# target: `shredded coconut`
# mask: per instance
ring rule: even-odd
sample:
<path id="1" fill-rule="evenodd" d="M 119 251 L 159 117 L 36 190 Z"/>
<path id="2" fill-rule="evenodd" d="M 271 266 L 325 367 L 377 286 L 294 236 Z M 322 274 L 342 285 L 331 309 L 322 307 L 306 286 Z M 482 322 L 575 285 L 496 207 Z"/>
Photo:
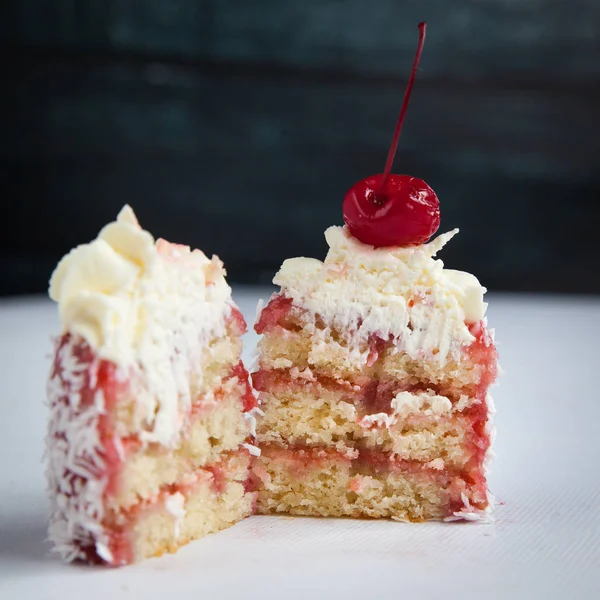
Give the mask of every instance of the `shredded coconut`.
<path id="1" fill-rule="evenodd" d="M 391 520 L 398 522 L 405 523 L 410 523 L 410 520 L 396 516 L 394 515 L 395 516 L 391 516 Z"/>
<path id="2" fill-rule="evenodd" d="M 244 413 L 244 417 L 248 424 L 250 429 L 250 433 L 252 437 L 256 437 L 256 423 L 257 425 L 256 415 L 264 416 L 264 412 L 258 407 L 255 407 L 250 410 Z"/>
<path id="3" fill-rule="evenodd" d="M 71 337 L 65 341 L 57 340 L 55 364 L 47 388 L 50 416 L 46 447 L 48 459 L 47 476 L 51 507 L 49 537 L 54 546 L 54 550 L 66 561 L 86 558 L 83 548 L 95 547 L 99 556 L 109 563 L 112 559 L 107 538 L 102 529 L 103 508 L 102 499 L 107 482 L 104 472 L 104 462 L 98 428 L 98 420 L 104 405 L 97 401 L 99 394 L 95 395 L 94 403 L 82 407 L 81 391 L 90 385 L 96 365 L 80 361 L 74 353 L 77 338 Z"/>
<path id="4" fill-rule="evenodd" d="M 181 527 L 186 514 L 184 506 L 185 502 L 185 497 L 179 492 L 175 492 L 174 494 L 168 495 L 165 501 L 165 509 L 175 518 L 174 533 L 175 537 L 178 538 L 180 534 Z"/>
<path id="5" fill-rule="evenodd" d="M 260 448 L 254 445 L 247 443 L 243 443 L 243 447 L 247 449 L 250 454 L 257 457 L 261 455 L 261 451 Z"/>

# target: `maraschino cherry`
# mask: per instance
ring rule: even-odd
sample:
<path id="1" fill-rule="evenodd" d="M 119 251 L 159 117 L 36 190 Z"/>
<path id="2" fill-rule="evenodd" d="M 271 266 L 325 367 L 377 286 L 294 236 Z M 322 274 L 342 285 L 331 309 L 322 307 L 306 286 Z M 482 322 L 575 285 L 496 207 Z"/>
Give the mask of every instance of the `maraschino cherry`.
<path id="1" fill-rule="evenodd" d="M 374 175 L 356 183 L 346 194 L 343 204 L 343 218 L 352 235 L 362 242 L 376 247 L 417 245 L 427 242 L 439 227 L 440 221 L 439 201 L 435 193 L 423 180 L 407 175 L 395 175 L 390 173 L 395 156 L 401 131 L 426 35 L 426 23 L 419 23 L 419 41 L 411 72 L 383 174 Z"/>

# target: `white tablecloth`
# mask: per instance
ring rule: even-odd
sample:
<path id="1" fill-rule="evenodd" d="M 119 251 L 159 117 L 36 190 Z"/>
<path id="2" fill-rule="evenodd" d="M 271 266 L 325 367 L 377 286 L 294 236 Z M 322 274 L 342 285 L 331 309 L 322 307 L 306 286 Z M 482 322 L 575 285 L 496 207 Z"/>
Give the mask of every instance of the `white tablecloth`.
<path id="1" fill-rule="evenodd" d="M 193 598 L 301 599 L 333 597 L 378 599 L 383 598 L 600 598 L 600 395 L 597 382 L 600 369 L 600 299 L 552 298 L 537 296 L 490 295 L 489 322 L 495 328 L 504 374 L 495 390 L 497 437 L 490 481 L 498 503 L 493 524 L 405 524 L 383 521 L 325 520 L 255 516 L 228 530 L 188 545 L 176 554 L 118 570 L 64 565 L 48 554 L 44 541 L 46 507 L 43 456 L 46 415 L 44 397 L 52 334 L 58 331 L 56 308 L 44 298 L 0 300 L 0 452 L 0 599 L 5 600 L 36 598 L 50 599 Z M 253 323 L 258 296 L 268 297 L 269 290 L 238 288 L 234 293 L 248 321 Z M 247 338 L 247 356 L 257 338 L 252 332 Z"/>

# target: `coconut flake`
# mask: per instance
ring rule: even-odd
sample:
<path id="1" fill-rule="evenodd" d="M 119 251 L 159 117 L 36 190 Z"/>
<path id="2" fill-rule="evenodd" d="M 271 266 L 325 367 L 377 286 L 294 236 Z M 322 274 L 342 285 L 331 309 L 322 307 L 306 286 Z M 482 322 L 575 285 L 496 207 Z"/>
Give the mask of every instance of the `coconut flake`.
<path id="1" fill-rule="evenodd" d="M 257 457 L 261 455 L 261 451 L 260 448 L 254 445 L 247 443 L 243 443 L 243 447 L 247 449 L 250 454 Z"/>
<path id="2" fill-rule="evenodd" d="M 168 495 L 165 500 L 165 509 L 175 518 L 174 533 L 175 537 L 178 538 L 180 534 L 182 524 L 186 514 L 184 506 L 185 504 L 185 497 L 179 492 L 175 492 L 175 493 Z"/>
<path id="3" fill-rule="evenodd" d="M 66 562 L 86 558 L 83 548 L 94 546 L 100 558 L 109 563 L 112 559 L 107 537 L 101 525 L 103 514 L 103 496 L 107 481 L 104 471 L 103 447 L 99 438 L 98 419 L 105 406 L 100 394 L 95 394 L 92 403 L 84 406 L 82 402 L 82 391 L 90 386 L 96 370 L 95 359 L 90 362 L 81 362 L 74 349 L 83 340 L 70 336 L 56 341 L 55 362 L 47 387 L 50 415 L 46 447 L 48 459 L 47 470 L 48 489 L 51 505 L 49 536 L 55 550 Z"/>

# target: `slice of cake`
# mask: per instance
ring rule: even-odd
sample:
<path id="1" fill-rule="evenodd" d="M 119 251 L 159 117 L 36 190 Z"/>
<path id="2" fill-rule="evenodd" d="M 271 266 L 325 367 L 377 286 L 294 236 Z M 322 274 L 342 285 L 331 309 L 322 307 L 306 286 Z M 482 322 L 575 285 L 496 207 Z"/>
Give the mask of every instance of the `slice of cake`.
<path id="1" fill-rule="evenodd" d="M 259 370 L 252 375 L 263 413 L 256 435 L 263 454 L 255 459 L 259 512 L 322 516 L 383 517 L 409 521 L 477 519 L 488 511 L 491 502 L 484 469 L 491 440 L 489 388 L 496 376 L 496 351 L 485 321 L 484 289 L 472 274 L 445 269 L 434 256 L 458 231 L 449 232 L 428 243 L 440 224 L 439 199 L 422 179 L 390 173 L 425 39 L 426 23 L 420 23 L 417 51 L 383 174 L 371 176 L 355 184 L 347 193 L 342 207 L 346 228 L 332 227 L 325 233 L 330 249 L 324 262 L 302 257 L 285 261 L 274 282 L 282 287 L 262 312 L 255 328 L 263 337 L 259 344 Z"/>
<path id="2" fill-rule="evenodd" d="M 484 289 L 472 274 L 444 269 L 441 261 L 432 258 L 458 231 L 448 232 L 429 243 L 397 248 L 375 248 L 354 238 L 347 227 L 329 227 L 325 236 L 330 247 L 325 262 L 306 258 L 287 259 L 273 281 L 281 287 L 261 313 L 255 328 L 263 336 L 259 344 L 259 370 L 252 375 L 264 416 L 258 419 L 257 440 L 263 454 L 255 460 L 254 472 L 259 487 L 257 509 L 259 513 L 284 513 L 319 516 L 388 517 L 400 520 L 477 519 L 491 507 L 484 468 L 491 439 L 489 388 L 496 376 L 496 351 L 485 321 Z"/>
<path id="3" fill-rule="evenodd" d="M 48 477 L 51 508 L 49 535 L 55 550 L 65 559 L 121 565 L 176 549 L 191 540 L 232 525 L 252 512 L 256 494 L 250 490 L 249 468 L 252 445 L 250 416 L 256 402 L 241 360 L 241 337 L 247 325 L 232 300 L 221 261 L 214 256 L 210 261 L 202 252 L 154 238 L 140 227 L 131 208 L 125 206 L 114 223 L 107 225 L 93 242 L 79 246 L 61 260 L 50 281 L 50 297 L 58 303 L 63 332 L 56 341 L 48 389 L 50 419 L 47 439 Z"/>

